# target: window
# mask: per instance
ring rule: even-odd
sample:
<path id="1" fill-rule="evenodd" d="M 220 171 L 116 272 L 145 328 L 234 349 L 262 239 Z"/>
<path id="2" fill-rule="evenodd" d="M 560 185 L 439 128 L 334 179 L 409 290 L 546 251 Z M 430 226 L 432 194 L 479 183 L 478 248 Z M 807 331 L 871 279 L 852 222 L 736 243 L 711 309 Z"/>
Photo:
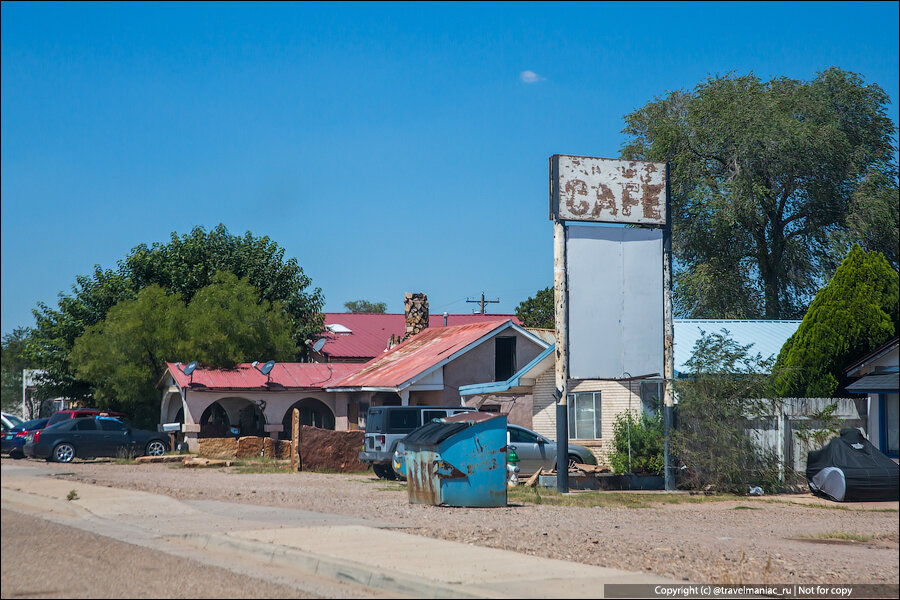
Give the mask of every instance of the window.
<path id="1" fill-rule="evenodd" d="M 568 426 L 570 439 L 601 439 L 601 392 L 586 392 L 584 393 L 576 393 L 568 395 Z"/>
<path id="2" fill-rule="evenodd" d="M 96 423 L 94 419 L 87 419 L 80 421 L 76 422 L 75 430 L 80 431 L 95 431 L 98 429 Z"/>
<path id="3" fill-rule="evenodd" d="M 653 416 L 661 412 L 662 403 L 661 401 L 663 385 L 660 381 L 645 381 L 640 384 L 641 405 L 643 412 L 649 416 Z"/>
<path id="4" fill-rule="evenodd" d="M 510 443 L 528 443 L 535 444 L 539 443 L 538 437 L 530 432 L 515 428 L 509 428 L 510 439 Z"/>
<path id="5" fill-rule="evenodd" d="M 99 419 L 100 428 L 104 431 L 121 432 L 125 430 L 126 426 L 119 421 L 111 419 Z"/>
<path id="6" fill-rule="evenodd" d="M 423 411 L 423 424 L 427 424 L 433 421 L 433 420 L 443 418 L 447 416 L 447 412 L 439 410 L 430 410 L 426 411 Z"/>
<path id="7" fill-rule="evenodd" d="M 388 413 L 388 433 L 407 433 L 418 427 L 418 409 L 400 409 L 398 410 L 393 410 Z"/>
<path id="8" fill-rule="evenodd" d="M 496 337 L 495 356 L 495 381 L 505 381 L 514 375 L 516 371 L 516 337 Z"/>

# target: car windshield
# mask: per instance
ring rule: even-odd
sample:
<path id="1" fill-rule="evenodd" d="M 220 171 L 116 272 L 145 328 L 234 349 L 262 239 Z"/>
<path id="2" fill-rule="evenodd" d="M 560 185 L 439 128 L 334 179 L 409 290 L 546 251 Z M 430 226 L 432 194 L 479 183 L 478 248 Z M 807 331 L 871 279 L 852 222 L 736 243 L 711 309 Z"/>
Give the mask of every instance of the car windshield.
<path id="1" fill-rule="evenodd" d="M 12 427 L 19 427 L 24 422 L 20 418 L 14 415 L 10 414 L 4 414 L 4 417 L 10 422 Z"/>

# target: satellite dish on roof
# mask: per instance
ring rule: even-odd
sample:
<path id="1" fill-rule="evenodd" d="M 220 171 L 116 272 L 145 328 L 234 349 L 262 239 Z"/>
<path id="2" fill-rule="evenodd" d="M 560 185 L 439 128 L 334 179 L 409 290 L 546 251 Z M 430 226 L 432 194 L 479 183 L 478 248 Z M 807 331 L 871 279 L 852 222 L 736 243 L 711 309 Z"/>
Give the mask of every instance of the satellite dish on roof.
<path id="1" fill-rule="evenodd" d="M 198 365 L 198 361 L 193 361 L 185 367 L 181 367 L 183 363 L 178 362 L 174 365 L 184 374 L 191 377 L 190 383 L 193 384 L 192 374 Z"/>
<path id="2" fill-rule="evenodd" d="M 320 352 L 326 343 L 327 342 L 326 338 L 320 338 L 313 344 L 312 349 L 316 352 Z"/>
<path id="3" fill-rule="evenodd" d="M 271 371 L 277 362 L 273 360 L 268 361 L 259 369 L 261 373 L 268 376 Z"/>

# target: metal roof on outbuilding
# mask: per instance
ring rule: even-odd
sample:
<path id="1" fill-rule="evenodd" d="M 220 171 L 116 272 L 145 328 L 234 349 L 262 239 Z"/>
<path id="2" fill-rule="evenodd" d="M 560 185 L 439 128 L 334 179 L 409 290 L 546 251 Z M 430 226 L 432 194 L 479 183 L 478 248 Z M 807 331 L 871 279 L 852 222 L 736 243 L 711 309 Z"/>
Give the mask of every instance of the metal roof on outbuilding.
<path id="1" fill-rule="evenodd" d="M 886 393 L 897 392 L 900 388 L 900 373 L 895 372 L 891 373 L 875 374 L 865 376 L 846 387 L 846 390 L 853 393 Z"/>
<path id="2" fill-rule="evenodd" d="M 776 320 L 674 319 L 674 352 L 676 373 L 685 373 L 689 371 L 686 364 L 692 355 L 695 343 L 701 338 L 702 334 L 721 333 L 723 329 L 727 331 L 730 339 L 743 346 L 753 344 L 748 351 L 752 354 L 760 353 L 764 359 L 777 356 L 787 339 L 796 332 L 801 322 L 800 320 Z"/>

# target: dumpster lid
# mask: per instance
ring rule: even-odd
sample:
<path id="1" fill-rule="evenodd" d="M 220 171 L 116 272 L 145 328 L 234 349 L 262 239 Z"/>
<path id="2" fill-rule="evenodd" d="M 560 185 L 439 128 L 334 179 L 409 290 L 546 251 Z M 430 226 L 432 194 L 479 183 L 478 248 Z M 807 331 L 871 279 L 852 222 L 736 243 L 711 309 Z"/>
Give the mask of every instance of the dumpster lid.
<path id="1" fill-rule="evenodd" d="M 413 445 L 435 445 L 447 439 L 453 435 L 468 428 L 470 423 L 445 423 L 438 421 L 434 421 L 423 426 L 415 430 L 408 435 L 402 441 L 408 446 Z"/>
<path id="2" fill-rule="evenodd" d="M 473 424 L 481 422 L 501 416 L 501 415 L 495 413 L 479 412 L 464 412 L 456 415 L 444 418 L 439 421 L 446 423 L 462 423 Z"/>

